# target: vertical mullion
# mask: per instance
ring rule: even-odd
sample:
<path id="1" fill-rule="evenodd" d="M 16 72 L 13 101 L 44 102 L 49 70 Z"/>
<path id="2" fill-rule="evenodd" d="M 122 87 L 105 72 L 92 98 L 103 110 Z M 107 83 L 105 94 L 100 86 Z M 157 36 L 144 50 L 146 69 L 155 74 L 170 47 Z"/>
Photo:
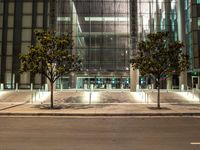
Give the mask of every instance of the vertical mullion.
<path id="1" fill-rule="evenodd" d="M 23 5 L 23 1 L 15 1 L 14 19 L 14 23 L 13 38 L 13 54 L 12 69 L 12 73 L 11 75 L 15 74 L 15 81 L 16 83 L 20 83 L 20 75 L 18 69 L 19 71 L 20 61 L 18 57 L 21 52 L 21 43 L 22 27 L 22 13 Z M 13 76 L 12 79 L 13 81 Z M 15 88 L 15 85 L 14 86 Z"/>
<path id="2" fill-rule="evenodd" d="M 2 33 L 2 49 L 1 64 L 1 74 L 0 79 L 1 83 L 5 83 L 5 79 L 6 65 L 6 59 L 7 43 L 7 32 L 8 26 L 7 28 L 8 24 L 8 2 L 9 1 L 5 0 L 3 2 L 4 7 L 3 16 L 3 26 L 2 30 L 3 28 Z"/>
<path id="3" fill-rule="evenodd" d="M 31 39 L 31 45 L 35 45 L 36 41 L 34 33 L 34 30 L 38 27 L 36 26 L 37 16 L 37 4 L 36 0 L 33 0 L 32 9 L 32 23 L 31 36 L 32 36 Z M 35 84 L 35 75 L 34 75 L 30 73 L 30 79 L 29 83 L 31 83 Z"/>

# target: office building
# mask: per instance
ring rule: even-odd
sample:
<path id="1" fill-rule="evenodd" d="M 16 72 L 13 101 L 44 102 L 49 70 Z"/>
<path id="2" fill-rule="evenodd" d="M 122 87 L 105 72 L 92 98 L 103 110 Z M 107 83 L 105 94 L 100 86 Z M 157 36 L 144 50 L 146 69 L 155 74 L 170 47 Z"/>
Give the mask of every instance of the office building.
<path id="1" fill-rule="evenodd" d="M 129 89 L 136 90 L 137 85 L 146 88 L 148 84 L 148 79 L 142 79 L 137 71 L 132 71 L 129 62 L 130 58 L 133 56 L 136 49 L 137 41 L 144 40 L 146 35 L 151 32 L 164 31 L 169 31 L 171 40 L 180 40 L 184 42 L 186 46 L 184 51 L 190 55 L 191 66 L 188 72 L 182 74 L 180 78 L 174 75 L 173 77 L 167 80 L 163 79 L 163 88 L 179 88 L 181 84 L 193 86 L 189 82 L 196 84 L 196 80 L 198 80 L 199 59 L 198 33 L 198 29 L 200 25 L 198 15 L 199 0 L 192 1 L 186 0 L 54 0 L 55 11 L 53 12 L 55 17 L 55 31 L 64 33 L 68 32 L 72 33 L 72 37 L 74 41 L 74 45 L 72 52 L 79 55 L 83 61 L 83 67 L 81 72 L 62 76 L 56 83 L 56 88 L 70 89 L 68 88 L 88 89 L 92 88 L 99 89 Z M 28 52 L 28 46 L 35 44 L 34 30 L 39 29 L 48 29 L 51 15 L 49 0 L 0 0 L 0 82 L 4 84 L 4 89 L 15 89 L 17 83 L 19 88 L 24 89 L 29 89 L 31 82 L 35 88 L 42 88 L 46 82 L 45 78 L 38 74 L 35 76 L 29 73 L 19 74 L 19 54 Z"/>

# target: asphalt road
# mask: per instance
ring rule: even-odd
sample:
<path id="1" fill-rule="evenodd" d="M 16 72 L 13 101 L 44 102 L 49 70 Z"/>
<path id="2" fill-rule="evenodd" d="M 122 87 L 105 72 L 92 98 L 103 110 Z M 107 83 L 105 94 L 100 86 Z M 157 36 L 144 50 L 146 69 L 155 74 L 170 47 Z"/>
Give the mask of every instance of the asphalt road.
<path id="1" fill-rule="evenodd" d="M 130 117 L 122 118 L 124 117 L 116 118 L 87 118 L 43 117 L 0 117 L 0 150 L 200 150 L 200 145 L 196 144 L 192 146 L 191 142 L 200 142 L 200 118 L 187 118 L 183 117 L 171 118 L 138 118 Z"/>

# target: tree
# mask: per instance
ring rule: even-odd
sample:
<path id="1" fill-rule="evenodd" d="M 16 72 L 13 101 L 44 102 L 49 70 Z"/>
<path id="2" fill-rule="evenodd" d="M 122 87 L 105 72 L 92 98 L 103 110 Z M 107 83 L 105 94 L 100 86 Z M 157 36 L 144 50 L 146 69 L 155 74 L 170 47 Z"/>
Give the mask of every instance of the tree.
<path id="1" fill-rule="evenodd" d="M 73 41 L 70 34 L 64 35 L 65 34 L 56 35 L 56 33 L 51 31 L 39 31 L 41 32 L 36 31 L 35 33 L 37 41 L 36 44 L 29 47 L 29 52 L 26 54 L 22 54 L 20 57 L 21 63 L 20 72 L 25 72 L 29 71 L 34 74 L 39 73 L 43 75 L 48 79 L 50 83 L 51 93 L 51 108 L 53 108 L 53 86 L 55 81 L 61 76 L 65 74 L 67 74 L 80 70 L 81 66 L 81 62 L 77 55 L 73 55 L 71 54 L 71 50 L 73 45 Z"/>
<path id="2" fill-rule="evenodd" d="M 184 44 L 178 41 L 172 42 L 169 37 L 169 33 L 167 32 L 159 32 L 157 33 L 152 33 L 148 34 L 146 40 L 138 43 L 138 51 L 137 49 L 136 54 L 131 61 L 131 62 L 133 69 L 139 69 L 140 73 L 142 76 L 147 75 L 154 78 L 156 80 L 154 80 L 157 86 L 158 91 L 157 100 L 157 108 L 160 108 L 160 80 L 162 76 L 169 76 L 173 74 L 179 74 L 183 71 L 184 71 L 189 67 L 189 63 L 188 56 L 182 52 L 183 45 Z"/>

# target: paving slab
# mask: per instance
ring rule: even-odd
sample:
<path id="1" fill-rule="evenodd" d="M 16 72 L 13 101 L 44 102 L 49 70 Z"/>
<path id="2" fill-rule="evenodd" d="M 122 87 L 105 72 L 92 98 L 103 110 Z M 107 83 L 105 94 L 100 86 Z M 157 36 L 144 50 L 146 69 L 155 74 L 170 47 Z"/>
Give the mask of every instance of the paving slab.
<path id="1" fill-rule="evenodd" d="M 154 115 L 152 116 L 160 116 L 158 115 L 165 116 L 174 116 L 172 115 L 185 116 L 185 115 L 192 116 L 190 115 L 200 116 L 200 105 L 178 105 L 164 104 L 162 105 L 162 109 L 156 109 L 156 104 L 109 104 L 83 105 L 85 104 L 79 105 L 62 105 L 61 107 L 54 109 L 50 109 L 45 105 L 41 105 L 23 104 L 25 105 L 20 105 L 16 107 L 13 107 L 6 109 L 0 111 L 0 115 L 34 115 L 41 116 L 45 115 L 50 116 L 99 116 L 143 116 L 147 115 L 148 116 Z"/>
<path id="2" fill-rule="evenodd" d="M 77 91 L 56 91 L 54 94 L 54 103 L 57 109 L 49 110 L 49 92 L 40 92 L 38 95 L 38 92 L 22 91 L 18 92 L 14 91 L 8 92 L 8 91 L 3 94 L 3 96 L 1 92 L 0 99 L 0 115 L 39 115 L 94 115 L 92 116 L 99 115 L 138 115 L 200 115 L 200 103 L 198 97 L 190 93 L 182 92 L 161 92 L 161 105 L 162 109 L 156 109 L 156 99 L 157 93 L 153 91 L 144 92 L 112 91 L 97 91 L 91 92 Z M 35 92 L 35 99 L 33 98 Z"/>

